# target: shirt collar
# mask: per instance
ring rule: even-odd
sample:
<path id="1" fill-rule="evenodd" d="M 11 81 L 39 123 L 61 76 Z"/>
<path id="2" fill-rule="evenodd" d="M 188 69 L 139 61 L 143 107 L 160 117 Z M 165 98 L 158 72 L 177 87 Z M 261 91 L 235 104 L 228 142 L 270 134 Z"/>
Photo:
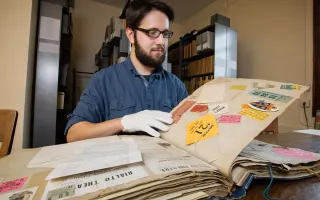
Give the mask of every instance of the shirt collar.
<path id="1" fill-rule="evenodd" d="M 127 68 L 128 69 L 131 71 L 134 76 L 140 76 L 141 74 L 137 71 L 132 62 L 130 56 L 128 56 L 125 61 L 125 65 Z M 160 76 L 162 74 L 163 70 L 163 66 L 161 65 L 159 65 L 156 69 L 154 73 L 150 75 Z"/>

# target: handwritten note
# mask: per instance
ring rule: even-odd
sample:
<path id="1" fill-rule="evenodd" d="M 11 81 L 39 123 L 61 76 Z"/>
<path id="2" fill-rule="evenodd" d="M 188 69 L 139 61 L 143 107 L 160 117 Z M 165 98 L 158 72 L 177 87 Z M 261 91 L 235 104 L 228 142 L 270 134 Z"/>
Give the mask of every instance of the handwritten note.
<path id="1" fill-rule="evenodd" d="M 267 99 L 276 101 L 280 102 L 287 103 L 294 98 L 292 97 L 283 95 L 269 92 L 259 90 L 255 90 L 251 92 L 248 94 L 260 97 Z"/>
<path id="2" fill-rule="evenodd" d="M 196 105 L 189 111 L 194 112 L 199 112 L 197 113 L 203 112 L 208 110 L 208 105 Z"/>
<path id="3" fill-rule="evenodd" d="M 241 115 L 222 115 L 219 120 L 219 123 L 240 123 L 241 121 Z"/>
<path id="4" fill-rule="evenodd" d="M 293 90 L 300 90 L 302 87 L 303 86 L 297 85 L 281 85 L 280 89 Z"/>
<path id="5" fill-rule="evenodd" d="M 19 189 L 22 188 L 22 187 L 26 181 L 28 177 L 24 177 L 24 178 L 14 180 L 6 182 L 4 182 L 0 184 L 0 194 L 6 192 Z"/>
<path id="6" fill-rule="evenodd" d="M 228 112 L 229 111 L 228 106 L 228 104 L 226 103 L 222 103 L 224 104 L 219 104 L 211 106 L 209 106 L 210 111 L 214 114 L 223 114 Z"/>
<path id="7" fill-rule="evenodd" d="M 232 85 L 231 87 L 230 85 L 230 90 L 246 90 L 247 86 L 245 85 Z"/>
<path id="8" fill-rule="evenodd" d="M 265 120 L 266 118 L 270 116 L 268 113 L 261 111 L 256 110 L 249 108 L 245 108 L 243 109 L 238 113 L 240 114 L 256 120 L 261 121 Z"/>
<path id="9" fill-rule="evenodd" d="M 208 114 L 203 117 L 197 120 L 195 120 L 187 124 L 187 132 L 186 143 L 187 145 L 212 137 L 216 135 L 218 135 L 218 128 L 215 116 L 211 114 Z"/>

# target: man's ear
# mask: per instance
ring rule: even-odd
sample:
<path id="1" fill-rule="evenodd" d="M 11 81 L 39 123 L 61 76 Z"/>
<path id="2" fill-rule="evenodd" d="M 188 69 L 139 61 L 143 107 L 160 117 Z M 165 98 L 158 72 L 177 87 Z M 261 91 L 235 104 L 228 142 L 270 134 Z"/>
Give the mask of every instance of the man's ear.
<path id="1" fill-rule="evenodd" d="M 134 44 L 134 31 L 130 28 L 126 28 L 126 34 L 128 39 L 131 44 Z"/>

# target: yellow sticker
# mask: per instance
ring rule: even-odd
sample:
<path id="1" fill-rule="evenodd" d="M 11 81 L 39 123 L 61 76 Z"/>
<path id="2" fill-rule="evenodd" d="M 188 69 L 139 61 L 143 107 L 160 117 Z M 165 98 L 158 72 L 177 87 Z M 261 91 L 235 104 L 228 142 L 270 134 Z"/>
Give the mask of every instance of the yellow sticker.
<path id="1" fill-rule="evenodd" d="M 245 85 L 232 85 L 231 87 L 230 85 L 230 90 L 245 90 L 247 86 Z"/>
<path id="2" fill-rule="evenodd" d="M 265 120 L 266 118 L 270 116 L 268 113 L 261 111 L 256 110 L 251 108 L 246 108 L 242 109 L 239 113 L 240 114 L 251 118 L 256 120 L 261 121 Z"/>
<path id="3" fill-rule="evenodd" d="M 215 116 L 211 114 L 208 114 L 203 117 L 199 119 L 193 121 L 187 124 L 187 130 L 186 143 L 187 145 L 198 142 L 199 141 L 204 140 L 213 136 L 218 135 L 218 127 Z"/>

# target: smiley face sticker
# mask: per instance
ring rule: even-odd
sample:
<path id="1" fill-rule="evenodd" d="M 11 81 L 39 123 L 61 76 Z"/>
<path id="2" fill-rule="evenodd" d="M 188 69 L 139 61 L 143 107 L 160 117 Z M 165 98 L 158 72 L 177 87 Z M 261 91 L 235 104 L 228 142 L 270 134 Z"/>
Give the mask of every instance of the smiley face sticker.
<path id="1" fill-rule="evenodd" d="M 269 103 L 262 100 L 255 102 L 251 102 L 248 104 L 250 108 L 261 111 L 266 112 L 274 112 L 279 111 L 280 107 L 275 104 Z"/>

